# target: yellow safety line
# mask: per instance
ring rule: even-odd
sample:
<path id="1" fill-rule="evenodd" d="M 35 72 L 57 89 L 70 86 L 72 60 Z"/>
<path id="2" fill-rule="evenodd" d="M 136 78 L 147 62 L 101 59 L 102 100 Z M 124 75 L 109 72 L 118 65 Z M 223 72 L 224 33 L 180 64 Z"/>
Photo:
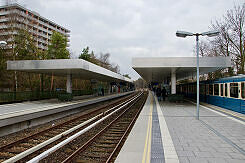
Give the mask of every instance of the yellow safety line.
<path id="1" fill-rule="evenodd" d="M 150 122 L 149 124 L 150 120 L 149 118 L 148 122 L 147 133 L 145 141 L 144 153 L 143 156 L 142 163 L 145 163 L 146 156 L 147 146 L 148 148 L 148 143 L 149 131 L 148 133 L 150 126 Z"/>
<path id="2" fill-rule="evenodd" d="M 152 118 L 153 102 L 153 97 L 151 96 L 152 98 L 150 108 L 150 112 L 148 122 L 147 133 L 145 141 L 144 154 L 143 153 L 142 163 L 149 162 L 151 145 L 151 134 L 152 122 Z"/>
<path id="3" fill-rule="evenodd" d="M 151 110 L 150 120 L 151 124 L 150 122 L 150 128 L 149 133 L 150 133 L 148 141 L 149 141 L 148 146 L 147 160 L 145 161 L 148 163 L 150 162 L 150 158 L 151 154 L 150 156 L 151 150 L 151 139 L 152 131 L 151 133 L 152 125 L 152 112 Z"/>

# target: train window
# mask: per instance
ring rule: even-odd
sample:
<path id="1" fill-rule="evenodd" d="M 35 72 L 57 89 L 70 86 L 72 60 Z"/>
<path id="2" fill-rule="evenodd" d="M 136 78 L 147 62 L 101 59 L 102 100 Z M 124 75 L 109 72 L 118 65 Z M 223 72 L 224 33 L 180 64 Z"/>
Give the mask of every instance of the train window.
<path id="1" fill-rule="evenodd" d="M 227 98 L 227 84 L 225 84 L 225 95 Z"/>
<path id="2" fill-rule="evenodd" d="M 223 96 L 223 84 L 220 84 L 221 92 L 221 96 Z"/>
<path id="3" fill-rule="evenodd" d="M 213 95 L 213 85 L 211 83 L 209 86 L 209 95 Z"/>
<path id="4" fill-rule="evenodd" d="M 219 95 L 219 84 L 214 84 L 214 95 Z"/>
<path id="5" fill-rule="evenodd" d="M 196 93 L 197 91 L 197 85 L 194 85 L 193 88 L 193 93 Z"/>
<path id="6" fill-rule="evenodd" d="M 245 98 L 245 83 L 243 81 L 241 84 L 241 88 L 242 98 Z"/>
<path id="7" fill-rule="evenodd" d="M 209 93 L 209 86 L 210 85 L 206 84 L 206 95 L 210 94 Z"/>
<path id="8" fill-rule="evenodd" d="M 200 94 L 203 94 L 204 96 L 205 92 L 205 86 L 206 85 L 202 84 L 200 86 Z"/>
<path id="9" fill-rule="evenodd" d="M 230 97 L 233 97 L 238 98 L 238 83 L 230 83 Z"/>
<path id="10" fill-rule="evenodd" d="M 188 93 L 188 85 L 186 85 L 186 93 Z"/>

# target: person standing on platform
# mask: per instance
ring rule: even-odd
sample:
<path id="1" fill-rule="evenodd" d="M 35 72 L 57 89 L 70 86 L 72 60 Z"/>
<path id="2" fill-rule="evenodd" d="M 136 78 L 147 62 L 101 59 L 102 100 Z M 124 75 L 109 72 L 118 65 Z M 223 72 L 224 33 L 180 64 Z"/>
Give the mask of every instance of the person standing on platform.
<path id="1" fill-rule="evenodd" d="M 163 101 L 165 101 L 166 94 L 166 90 L 164 86 L 161 92 Z"/>
<path id="2" fill-rule="evenodd" d="M 102 91 L 102 96 L 104 96 L 104 88 L 102 86 L 101 93 Z"/>
<path id="3" fill-rule="evenodd" d="M 156 95 L 158 99 L 158 101 L 161 101 L 161 89 L 159 85 L 158 88 L 156 90 Z"/>
<path id="4" fill-rule="evenodd" d="M 153 92 L 155 96 L 156 94 L 156 89 L 157 88 L 153 87 Z"/>

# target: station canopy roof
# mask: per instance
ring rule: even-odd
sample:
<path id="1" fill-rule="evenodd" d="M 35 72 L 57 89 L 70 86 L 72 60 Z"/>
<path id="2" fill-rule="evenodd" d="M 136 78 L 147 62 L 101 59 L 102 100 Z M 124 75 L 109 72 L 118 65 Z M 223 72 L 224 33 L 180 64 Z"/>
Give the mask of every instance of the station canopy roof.
<path id="1" fill-rule="evenodd" d="M 69 74 L 71 74 L 73 78 L 78 78 L 88 80 L 94 80 L 112 82 L 132 82 L 132 80 L 119 74 L 94 64 L 81 59 L 54 59 L 52 60 L 30 60 L 12 61 L 8 61 L 7 64 L 7 70 L 14 70 L 18 71 L 35 73 L 44 74 L 48 74 L 56 76 L 66 76 Z"/>
<path id="2" fill-rule="evenodd" d="M 174 71 L 176 74 L 176 79 L 178 80 L 185 79 L 192 76 L 196 76 L 196 72 L 197 58 L 195 57 L 160 57 L 142 58 L 138 57 L 140 58 L 133 58 L 132 61 L 132 66 L 135 71 L 144 79 L 148 82 L 160 82 L 171 79 L 171 71 Z M 229 67 L 231 67 L 231 58 L 229 57 L 200 57 L 199 60 L 199 70 L 200 74 L 204 74 Z"/>

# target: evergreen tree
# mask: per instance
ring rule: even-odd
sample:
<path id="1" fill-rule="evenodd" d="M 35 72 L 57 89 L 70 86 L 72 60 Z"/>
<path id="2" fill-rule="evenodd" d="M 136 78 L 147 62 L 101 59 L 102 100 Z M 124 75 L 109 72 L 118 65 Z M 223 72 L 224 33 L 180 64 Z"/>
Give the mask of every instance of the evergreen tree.
<path id="1" fill-rule="evenodd" d="M 33 59 L 37 59 L 36 55 L 37 49 L 37 47 L 36 47 L 32 37 L 28 31 L 24 29 L 20 29 L 18 32 L 18 33 L 14 38 L 15 45 L 14 50 L 15 59 L 18 60 L 24 60 Z"/>
<path id="2" fill-rule="evenodd" d="M 79 59 L 82 59 L 90 62 L 91 61 L 91 57 L 89 53 L 89 48 L 87 45 L 87 47 L 83 49 L 81 55 L 80 53 Z"/>
<path id="3" fill-rule="evenodd" d="M 51 37 L 50 45 L 48 46 L 47 57 L 49 59 L 69 59 L 69 51 L 66 49 L 67 45 L 67 38 L 61 34 L 57 32 L 54 31 Z"/>

